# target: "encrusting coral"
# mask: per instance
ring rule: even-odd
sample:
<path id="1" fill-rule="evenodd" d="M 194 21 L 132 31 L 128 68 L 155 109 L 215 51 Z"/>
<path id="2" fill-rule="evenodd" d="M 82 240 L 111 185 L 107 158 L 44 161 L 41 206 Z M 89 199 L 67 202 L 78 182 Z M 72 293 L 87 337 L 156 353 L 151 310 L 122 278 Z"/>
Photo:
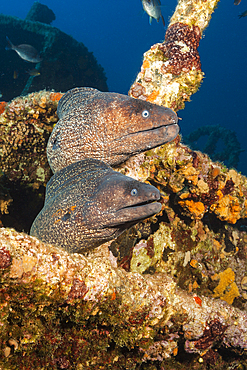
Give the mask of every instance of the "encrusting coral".
<path id="1" fill-rule="evenodd" d="M 203 78 L 203 73 L 201 70 L 200 58 L 197 49 L 203 32 L 208 25 L 212 14 L 219 0 L 196 1 L 192 0 L 180 0 L 172 17 L 166 33 L 164 42 L 153 45 L 150 50 L 145 53 L 141 70 L 130 90 L 129 95 L 138 98 L 149 101 L 172 108 L 176 111 L 183 108 L 185 102 L 190 100 L 190 96 L 197 91 Z"/>
<path id="2" fill-rule="evenodd" d="M 60 93 L 41 91 L 38 93 L 32 93 L 24 97 L 18 97 L 14 99 L 8 104 L 2 105 L 5 109 L 1 112 L 0 119 L 0 167 L 9 180 L 14 181 L 19 181 L 23 183 L 28 184 L 34 188 L 38 188 L 40 185 L 44 185 L 49 179 L 52 173 L 49 167 L 46 156 L 46 147 L 49 135 L 58 119 L 56 112 L 58 101 L 63 94 Z"/>
<path id="3" fill-rule="evenodd" d="M 233 170 L 227 170 L 223 164 L 212 162 L 207 155 L 193 151 L 177 140 L 130 159 L 119 168 L 121 172 L 136 179 L 154 184 L 160 190 L 162 197 L 162 211 L 154 217 L 139 224 L 133 228 L 127 239 L 119 239 L 109 247 L 118 259 L 118 265 L 129 271 L 141 273 L 148 272 L 163 272 L 176 278 L 177 284 L 189 292 L 195 292 L 212 297 L 219 297 L 230 304 L 234 303 L 243 309 L 247 309 L 247 302 L 241 298 L 245 291 L 241 285 L 242 279 L 247 275 L 246 252 L 245 246 L 247 239 L 246 233 L 247 199 L 247 178 Z M 230 279 L 228 271 L 233 271 Z M 217 287 L 219 279 L 221 288 Z M 230 289 L 231 293 L 227 294 Z"/>
<path id="4" fill-rule="evenodd" d="M 166 198 L 173 192 L 174 196 L 173 202 L 180 214 L 196 220 L 202 219 L 208 212 L 212 213 L 222 221 L 226 221 L 230 223 L 235 224 L 239 219 L 247 217 L 247 182 L 246 178 L 233 169 L 227 170 L 225 166 L 220 163 L 212 162 L 207 155 L 197 151 L 194 151 L 179 142 L 179 137 L 172 142 L 150 151 L 141 156 L 134 157 L 120 167 L 121 172 L 142 181 L 150 181 L 155 184 L 164 194 Z"/>
<path id="5" fill-rule="evenodd" d="M 49 369 L 89 369 L 93 368 L 110 369 L 136 369 L 142 362 L 159 361 L 164 364 L 166 359 L 177 354 L 180 336 L 184 336 L 186 352 L 202 355 L 211 349 L 214 345 L 220 343 L 226 347 L 247 349 L 247 314 L 220 301 L 188 294 L 177 288 L 173 279 L 164 274 L 144 275 L 129 273 L 116 267 L 116 261 L 109 252 L 107 245 L 95 250 L 86 257 L 78 254 L 71 255 L 60 249 L 41 243 L 35 238 L 6 229 L 0 229 L 1 244 L 0 253 L 1 281 L 2 285 L 1 292 L 0 330 L 1 346 L 0 358 L 2 369 Z"/>
<path id="6" fill-rule="evenodd" d="M 13 99 L 10 103 L 2 102 L 0 106 L 0 166 L 1 170 L 0 175 L 0 225 L 15 227 L 18 230 L 23 230 L 28 231 L 35 216 L 41 208 L 44 195 L 44 187 L 52 174 L 51 170 L 48 164 L 46 153 L 47 142 L 54 125 L 58 119 L 56 111 L 58 102 L 62 95 L 60 92 L 41 91 L 37 93 L 32 93 L 26 96 Z M 29 209 L 28 213 L 25 211 Z"/>

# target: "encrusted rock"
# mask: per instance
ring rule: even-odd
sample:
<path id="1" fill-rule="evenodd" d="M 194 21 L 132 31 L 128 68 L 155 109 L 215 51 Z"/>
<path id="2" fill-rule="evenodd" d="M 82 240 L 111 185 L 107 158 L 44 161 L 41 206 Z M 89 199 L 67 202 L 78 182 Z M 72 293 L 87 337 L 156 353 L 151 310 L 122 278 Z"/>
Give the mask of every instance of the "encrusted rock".
<path id="1" fill-rule="evenodd" d="M 229 305 L 222 301 L 187 293 L 176 287 L 175 281 L 163 273 L 141 275 L 113 267 L 107 244 L 84 256 L 76 254 L 70 255 L 63 250 L 40 242 L 35 238 L 3 227 L 0 231 L 0 248 L 8 250 L 12 261 L 8 268 L 0 271 L 1 290 L 0 311 L 0 367 L 4 369 L 18 370 L 21 363 L 22 369 L 45 368 L 50 369 L 73 368 L 75 364 L 79 368 L 126 369 L 126 364 L 135 370 L 146 360 L 155 361 L 165 365 L 169 359 L 174 363 L 173 357 L 177 355 L 184 341 L 185 351 L 202 356 L 212 349 L 214 345 L 232 348 L 237 353 L 238 349 L 247 350 L 247 315 L 242 311 Z M 187 357 L 193 362 L 194 357 Z"/>
<path id="2" fill-rule="evenodd" d="M 24 97 L 20 97 L 16 98 L 6 105 L 4 110 L 0 116 L 0 167 L 9 180 L 16 181 L 31 185 L 33 188 L 37 188 L 41 185 L 45 185 L 52 174 L 47 161 L 46 154 L 46 147 L 49 135 L 58 119 L 56 112 L 58 102 L 62 94 L 51 92 L 41 91 L 38 93 L 32 93 Z"/>

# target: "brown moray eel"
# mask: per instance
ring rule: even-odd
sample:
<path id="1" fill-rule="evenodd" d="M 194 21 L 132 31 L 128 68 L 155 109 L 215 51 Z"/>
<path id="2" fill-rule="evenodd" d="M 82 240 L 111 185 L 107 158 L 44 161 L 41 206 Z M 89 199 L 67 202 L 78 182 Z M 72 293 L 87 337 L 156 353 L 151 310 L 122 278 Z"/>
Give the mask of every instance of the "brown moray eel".
<path id="1" fill-rule="evenodd" d="M 135 99 L 128 96 L 116 93 L 106 92 L 101 92 L 95 89 L 82 87 L 83 88 L 75 88 L 67 92 L 60 100 L 58 106 L 58 114 L 59 120 L 54 128 L 47 145 L 47 157 L 51 168 L 54 173 L 72 163 L 87 158 L 93 158 L 101 160 L 110 165 L 114 166 L 126 160 L 137 153 L 159 146 L 174 139 L 177 135 L 179 131 L 177 114 L 170 109 L 153 104 L 139 99 Z"/>
<path id="2" fill-rule="evenodd" d="M 146 218 L 158 213 L 161 209 L 161 204 L 156 201 L 160 199 L 160 191 L 153 186 L 133 179 L 113 170 L 110 166 L 98 160 L 92 159 L 87 159 L 71 164 L 54 175 L 47 184 L 45 204 L 43 208 L 36 218 L 31 228 L 30 234 L 45 242 L 53 244 L 63 248 L 70 252 L 78 253 L 89 248 L 93 248 L 120 235 L 125 229 Z"/>

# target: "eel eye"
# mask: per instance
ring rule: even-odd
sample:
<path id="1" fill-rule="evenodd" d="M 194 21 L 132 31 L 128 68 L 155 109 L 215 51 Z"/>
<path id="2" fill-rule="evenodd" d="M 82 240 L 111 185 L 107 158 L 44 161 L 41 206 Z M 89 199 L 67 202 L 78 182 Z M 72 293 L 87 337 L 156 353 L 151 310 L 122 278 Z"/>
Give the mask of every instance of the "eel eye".
<path id="1" fill-rule="evenodd" d="M 138 192 L 137 189 L 136 190 L 135 188 L 131 190 L 131 194 L 132 196 L 136 196 Z"/>
<path id="2" fill-rule="evenodd" d="M 142 117 L 145 118 L 149 117 L 150 114 L 148 110 L 144 110 L 142 113 Z"/>
<path id="3" fill-rule="evenodd" d="M 71 216 L 70 212 L 67 212 L 66 215 L 65 213 L 61 219 L 63 221 L 67 221 Z"/>
<path id="4" fill-rule="evenodd" d="M 52 149 L 57 149 L 59 146 L 58 142 L 57 137 L 55 137 L 52 142 Z"/>

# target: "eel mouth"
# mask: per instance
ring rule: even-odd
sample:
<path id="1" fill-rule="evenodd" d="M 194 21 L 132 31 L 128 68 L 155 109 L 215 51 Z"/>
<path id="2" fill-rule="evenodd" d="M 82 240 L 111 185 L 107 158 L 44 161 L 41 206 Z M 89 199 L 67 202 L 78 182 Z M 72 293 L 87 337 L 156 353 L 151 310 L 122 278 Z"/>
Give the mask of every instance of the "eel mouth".
<path id="1" fill-rule="evenodd" d="M 160 131 L 165 128 L 170 131 L 173 131 L 174 129 L 174 132 L 178 131 L 179 133 L 179 129 L 178 122 L 173 122 L 175 123 L 170 123 L 166 125 L 163 125 L 142 130 L 127 134 L 126 136 L 136 135 L 141 134 L 145 134 L 147 131 L 147 133 L 157 131 L 157 130 Z M 170 129 L 172 130 L 169 130 Z"/>
<path id="2" fill-rule="evenodd" d="M 179 125 L 176 123 L 164 125 L 158 127 L 154 127 L 144 130 L 128 133 L 119 138 L 113 140 L 111 143 L 112 148 L 111 151 L 112 154 L 120 155 L 129 153 L 133 155 L 141 151 L 145 151 L 156 147 L 162 145 L 175 139 L 179 132 Z"/>
<path id="3" fill-rule="evenodd" d="M 119 138 L 114 139 L 114 141 L 117 141 L 125 139 L 126 137 L 138 135 L 147 133 L 152 132 L 166 128 L 167 129 L 172 128 L 177 129 L 174 131 L 178 131 L 177 134 L 178 134 L 180 127 L 179 129 L 178 121 L 178 117 L 176 117 L 177 119 L 172 120 L 172 122 L 165 124 L 164 124 L 157 126 L 152 127 L 145 129 L 141 129 L 138 131 L 130 132 L 125 135 L 124 135 Z"/>
<path id="4" fill-rule="evenodd" d="M 134 224 L 142 220 L 152 216 L 160 212 L 161 210 L 161 203 L 157 202 L 157 198 L 156 200 L 152 199 L 144 202 L 141 202 L 137 204 L 124 207 L 116 211 L 113 219 L 108 223 L 107 227 L 116 227 L 120 225 L 129 224 Z"/>

